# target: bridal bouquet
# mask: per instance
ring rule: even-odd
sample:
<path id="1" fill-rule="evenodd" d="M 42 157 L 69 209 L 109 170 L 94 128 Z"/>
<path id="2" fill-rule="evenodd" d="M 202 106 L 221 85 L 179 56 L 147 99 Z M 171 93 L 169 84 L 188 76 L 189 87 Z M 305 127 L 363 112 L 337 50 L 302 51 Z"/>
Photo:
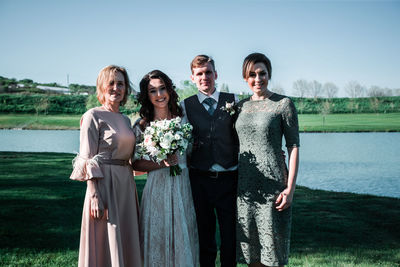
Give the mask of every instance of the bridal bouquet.
<path id="1" fill-rule="evenodd" d="M 191 124 L 187 123 L 182 124 L 180 116 L 169 120 L 163 120 L 151 122 L 150 126 L 146 127 L 139 144 L 137 146 L 136 157 L 141 158 L 159 163 L 164 160 L 169 156 L 177 152 L 183 154 L 192 138 L 192 130 L 193 128 Z M 175 176 L 180 174 L 182 170 L 178 165 L 170 166 L 170 175 Z"/>

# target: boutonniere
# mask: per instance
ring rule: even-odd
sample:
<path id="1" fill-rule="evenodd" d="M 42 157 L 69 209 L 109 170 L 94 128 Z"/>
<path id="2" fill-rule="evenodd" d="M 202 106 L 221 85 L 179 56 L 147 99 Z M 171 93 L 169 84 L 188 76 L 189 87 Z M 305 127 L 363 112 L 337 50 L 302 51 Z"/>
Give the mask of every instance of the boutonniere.
<path id="1" fill-rule="evenodd" d="M 235 114 L 234 103 L 235 105 L 234 101 L 230 103 L 228 102 L 225 103 L 225 106 L 221 107 L 221 110 L 228 112 L 231 116 Z"/>

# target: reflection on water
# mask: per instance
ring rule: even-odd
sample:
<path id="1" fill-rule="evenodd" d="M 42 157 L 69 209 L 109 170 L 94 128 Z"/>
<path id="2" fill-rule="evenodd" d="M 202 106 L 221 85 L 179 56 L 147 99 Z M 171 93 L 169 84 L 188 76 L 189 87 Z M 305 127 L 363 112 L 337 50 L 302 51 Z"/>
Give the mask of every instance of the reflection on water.
<path id="1" fill-rule="evenodd" d="M 297 183 L 312 188 L 328 190 L 373 194 L 400 198 L 400 157 L 398 153 L 400 149 L 400 133 L 301 133 L 300 168 Z M 63 131 L 33 130 L 0 130 L 0 151 L 50 152 L 79 152 L 79 131 L 67 130 Z"/>

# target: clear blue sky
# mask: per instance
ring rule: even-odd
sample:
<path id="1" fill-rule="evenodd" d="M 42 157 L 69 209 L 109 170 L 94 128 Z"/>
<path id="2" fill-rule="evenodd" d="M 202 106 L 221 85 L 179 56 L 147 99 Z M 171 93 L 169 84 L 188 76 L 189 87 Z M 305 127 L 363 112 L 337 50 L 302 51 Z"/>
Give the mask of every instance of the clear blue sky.
<path id="1" fill-rule="evenodd" d="M 38 82 L 55 82 L 66 85 L 68 73 L 70 83 L 94 85 L 99 69 L 110 64 L 122 65 L 127 68 L 133 83 L 138 84 L 142 76 L 153 69 L 159 69 L 167 73 L 178 86 L 180 81 L 190 79 L 189 63 L 195 55 L 202 53 L 210 55 L 214 58 L 219 76 L 218 84 L 227 83 L 232 92 L 249 91 L 241 76 L 241 67 L 244 57 L 253 52 L 264 52 L 272 61 L 273 70 L 272 85 L 278 84 L 284 87 L 286 94 L 291 95 L 293 81 L 299 79 L 316 80 L 322 83 L 330 81 L 341 87 L 350 80 L 355 80 L 368 87 L 372 85 L 400 89 L 400 0 L 394 1 L 264 1 L 260 0 L 186 1 L 111 1 L 71 0 L 65 1 L 43 0 L 0 0 L 0 76 L 19 79 L 28 78 Z"/>

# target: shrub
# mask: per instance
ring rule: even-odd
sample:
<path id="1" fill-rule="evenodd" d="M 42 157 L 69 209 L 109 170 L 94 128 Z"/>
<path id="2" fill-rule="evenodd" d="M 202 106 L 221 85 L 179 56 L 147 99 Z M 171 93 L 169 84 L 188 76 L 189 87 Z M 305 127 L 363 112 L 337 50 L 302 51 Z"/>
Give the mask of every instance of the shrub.
<path id="1" fill-rule="evenodd" d="M 100 105 L 95 96 L 96 105 L 93 103 L 87 107 L 88 98 L 89 99 L 93 100 L 93 96 L 83 95 L 58 95 L 36 94 L 32 95 L 20 94 L 0 94 L 0 113 L 38 113 L 43 111 L 47 114 L 82 114 L 89 108 Z M 128 114 L 137 112 L 139 109 L 137 101 L 130 95 L 127 105 L 121 108 L 121 112 Z M 46 108 L 43 110 L 43 103 L 46 103 Z"/>

